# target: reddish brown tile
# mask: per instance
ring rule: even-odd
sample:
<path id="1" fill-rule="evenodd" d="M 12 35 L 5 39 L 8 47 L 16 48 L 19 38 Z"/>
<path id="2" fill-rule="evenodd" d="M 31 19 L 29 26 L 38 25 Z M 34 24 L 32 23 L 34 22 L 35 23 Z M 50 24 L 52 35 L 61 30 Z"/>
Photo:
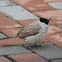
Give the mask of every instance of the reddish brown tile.
<path id="1" fill-rule="evenodd" d="M 55 40 L 51 39 L 51 36 L 54 36 L 54 34 L 57 35 L 55 34 L 59 35 L 57 34 L 62 33 L 62 29 L 59 28 L 55 26 L 51 25 L 52 26 L 49 26 L 48 32 L 45 38 L 41 41 L 39 42 L 42 43 L 47 43 L 51 41 L 51 40 L 53 41 Z M 55 36 L 54 38 L 56 39 Z"/>
<path id="2" fill-rule="evenodd" d="M 28 0 L 24 1 L 20 0 L 16 1 L 18 0 L 10 0 L 13 2 L 24 7 L 26 9 L 31 12 L 40 11 L 52 10 L 55 9 L 47 4 L 43 4 L 42 0 L 35 0 L 37 1 L 32 0 Z M 23 3 L 22 4 L 22 2 L 23 2 Z M 46 7 L 46 8 L 45 9 L 45 7 Z"/>
<path id="3" fill-rule="evenodd" d="M 3 33 L 8 36 L 16 35 L 22 28 L 14 28 L 12 29 L 3 29 L 2 32 Z"/>
<path id="4" fill-rule="evenodd" d="M 42 0 L 46 3 L 53 2 L 62 2 L 62 0 Z"/>
<path id="5" fill-rule="evenodd" d="M 59 28 L 55 26 L 51 25 L 50 27 L 49 25 L 48 34 L 53 34 L 58 32 L 62 32 L 62 29 Z"/>
<path id="6" fill-rule="evenodd" d="M 9 18 L 1 14 L 0 15 L 0 30 L 4 29 L 5 28 L 11 28 L 18 27 L 22 27 L 22 26 L 13 21 Z"/>
<path id="7" fill-rule="evenodd" d="M 59 47 L 60 48 L 62 48 L 62 33 L 58 32 L 59 33 L 48 35 L 46 36 L 44 40 L 39 43 L 52 43 Z"/>
<path id="8" fill-rule="evenodd" d="M 36 4 L 40 4 L 44 2 L 41 0 L 35 0 L 37 1 L 33 0 L 9 0 L 15 3 L 23 6 L 23 5 L 27 4 L 31 4 L 35 5 Z"/>
<path id="9" fill-rule="evenodd" d="M 14 35 L 21 29 L 19 28 L 15 28 L 18 27 L 22 27 L 22 25 L 18 24 L 17 23 L 13 21 L 9 18 L 1 14 L 0 15 L 0 32 L 3 32 L 4 34 L 9 36 Z"/>
<path id="10" fill-rule="evenodd" d="M 40 17 L 46 18 L 50 18 L 53 19 L 53 17 L 61 16 L 60 17 L 62 16 L 62 10 L 49 10 L 47 11 L 39 11 L 33 12 L 34 14 Z M 48 15 L 48 16 L 47 17 L 47 15 Z"/>
<path id="11" fill-rule="evenodd" d="M 0 62 L 13 62 L 8 59 L 2 56 L 0 56 Z"/>
<path id="12" fill-rule="evenodd" d="M 58 33 L 52 35 L 49 37 L 53 38 L 58 41 L 62 41 L 62 33 L 58 32 Z"/>
<path id="13" fill-rule="evenodd" d="M 8 56 L 10 57 L 16 61 L 17 62 L 35 62 L 33 61 L 38 62 L 47 62 L 47 61 L 33 53 L 27 53 L 29 54 L 25 54 L 13 55 Z"/>
<path id="14" fill-rule="evenodd" d="M 52 19 L 49 24 L 52 25 L 62 25 L 62 19 L 58 18 L 54 18 L 56 19 Z"/>
<path id="15" fill-rule="evenodd" d="M 10 46 L 21 45 L 26 45 L 28 43 L 26 43 L 20 38 L 16 37 L 16 38 L 7 39 L 3 40 L 0 40 L 0 47 Z"/>
<path id="16" fill-rule="evenodd" d="M 55 9 L 47 4 L 38 4 L 34 5 L 30 4 L 26 4 L 24 8 L 25 8 L 31 12 L 40 11 L 45 11 L 49 10 L 53 10 Z M 45 7 L 46 7 L 46 8 L 45 9 Z"/>
<path id="17" fill-rule="evenodd" d="M 34 22 L 38 20 L 39 19 L 31 19 L 27 20 L 22 20 L 17 22 L 23 26 L 27 26 L 29 24 Z"/>
<path id="18" fill-rule="evenodd" d="M 57 59 L 55 60 L 51 60 L 51 62 L 62 62 L 62 59 Z"/>
<path id="19" fill-rule="evenodd" d="M 55 34 L 52 34 L 48 36 L 50 38 L 47 38 L 48 41 L 52 43 L 61 48 L 62 48 L 62 31 L 61 33 L 59 32 Z"/>
<path id="20" fill-rule="evenodd" d="M 59 17 L 53 17 L 53 18 L 58 20 L 62 20 L 62 16 L 57 16 Z"/>

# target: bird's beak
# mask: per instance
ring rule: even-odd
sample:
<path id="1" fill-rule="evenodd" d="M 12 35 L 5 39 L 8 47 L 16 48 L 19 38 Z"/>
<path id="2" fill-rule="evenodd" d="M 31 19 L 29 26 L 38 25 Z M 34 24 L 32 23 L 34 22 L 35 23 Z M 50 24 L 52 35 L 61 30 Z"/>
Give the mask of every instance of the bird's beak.
<path id="1" fill-rule="evenodd" d="M 49 22 L 51 19 L 48 19 Z"/>

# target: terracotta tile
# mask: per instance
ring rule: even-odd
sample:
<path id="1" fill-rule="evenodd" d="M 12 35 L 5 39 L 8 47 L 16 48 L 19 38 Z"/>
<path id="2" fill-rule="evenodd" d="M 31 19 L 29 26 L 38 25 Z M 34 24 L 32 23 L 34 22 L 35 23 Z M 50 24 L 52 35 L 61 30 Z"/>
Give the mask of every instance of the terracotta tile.
<path id="1" fill-rule="evenodd" d="M 61 33 L 59 32 L 55 34 L 52 34 L 48 36 L 50 38 L 47 38 L 47 40 L 56 45 L 60 48 L 62 48 L 62 31 Z"/>
<path id="2" fill-rule="evenodd" d="M 42 0 L 35 0 L 37 1 L 32 0 L 28 0 L 24 1 L 20 0 L 16 1 L 18 0 L 10 0 L 13 2 L 24 7 L 26 9 L 31 12 L 38 11 L 43 11 L 47 10 L 51 10 L 55 9 L 47 4 L 43 4 Z M 22 2 L 23 2 L 23 3 L 22 4 Z M 45 7 L 47 8 L 44 8 Z"/>
<path id="3" fill-rule="evenodd" d="M 53 34 L 49 37 L 53 38 L 52 41 L 54 38 L 54 41 L 62 41 L 62 33 L 58 32 L 59 33 Z"/>
<path id="4" fill-rule="evenodd" d="M 62 20 L 62 16 L 57 16 L 59 17 L 53 17 L 53 18 L 58 20 Z"/>
<path id="5" fill-rule="evenodd" d="M 27 44 L 25 42 L 18 38 L 12 38 L 14 39 L 9 39 L 6 41 L 7 40 L 2 40 L 2 42 L 1 46 L 4 45 L 2 46 L 7 45 L 5 46 L 9 45 L 7 46 L 14 45 L 22 45 Z M 20 28 L 17 29 L 17 28 L 13 29 L 5 29 L 1 31 L 5 34 L 5 35 L 10 36 L 17 34 L 19 32 Z M 31 19 L 33 20 L 25 20 L 23 21 L 24 20 L 20 21 L 17 22 L 24 26 L 28 25 L 28 24 L 33 22 L 39 19 L 33 19 L 35 20 Z M 10 43 L 12 40 L 13 42 L 10 44 Z M 26 21 L 28 22 L 25 22 Z M 21 27 L 21 29 L 22 29 L 22 28 Z M 10 42 L 10 40 L 11 40 L 11 41 Z M 3 42 L 4 41 L 6 42 Z M 15 44 L 15 42 L 16 42 L 16 43 Z M 7 43 L 7 44 L 6 45 L 6 43 Z"/>
<path id="6" fill-rule="evenodd" d="M 1 14 L 0 15 L 0 30 L 6 28 L 11 28 L 18 27 L 22 27 L 22 26 L 13 21 L 9 18 Z"/>
<path id="7" fill-rule="evenodd" d="M 2 32 L 6 35 L 10 36 L 15 34 L 21 29 L 18 27 L 23 27 L 19 24 L 18 24 L 7 17 L 1 14 L 0 15 L 0 24 L 1 28 L 0 26 L 0 32 Z M 19 28 L 16 28 L 17 27 Z"/>
<path id="8" fill-rule="evenodd" d="M 47 4 L 38 4 L 34 5 L 30 4 L 27 4 L 23 7 L 32 12 L 39 11 L 43 11 L 52 10 L 55 9 Z M 46 7 L 46 8 L 45 9 L 45 7 Z"/>
<path id="9" fill-rule="evenodd" d="M 41 0 L 35 0 L 37 1 L 33 0 L 9 0 L 15 3 L 23 6 L 23 5 L 28 4 L 34 4 L 35 5 L 36 4 L 40 4 L 44 2 Z"/>
<path id="10" fill-rule="evenodd" d="M 52 19 L 49 24 L 52 25 L 62 25 L 62 20 L 59 16 L 58 18 Z"/>
<path id="11" fill-rule="evenodd" d="M 3 33 L 8 36 L 16 35 L 22 28 L 12 28 L 10 29 L 3 29 L 2 32 Z"/>
<path id="12" fill-rule="evenodd" d="M 50 10 L 46 11 L 42 11 L 44 12 L 40 11 L 33 12 L 34 14 L 40 17 L 47 18 L 52 18 L 53 20 L 53 17 L 57 17 L 60 16 L 61 18 L 62 14 L 62 10 Z M 48 15 L 48 16 L 47 17 L 47 15 Z"/>
<path id="13" fill-rule="evenodd" d="M 52 26 L 49 26 L 48 32 L 44 39 L 38 43 L 50 43 L 50 38 L 48 38 L 55 34 L 60 33 L 62 33 L 62 29 L 59 28 L 55 26 L 51 25 Z M 55 37 L 55 39 L 56 39 L 56 38 Z M 52 40 L 53 40 L 53 39 L 52 38 Z"/>
<path id="14" fill-rule="evenodd" d="M 21 45 L 26 45 L 26 44 L 22 39 L 17 37 L 17 38 L 6 39 L 4 40 L 0 40 L 0 47 L 10 46 Z"/>
<path id="15" fill-rule="evenodd" d="M 23 26 L 27 26 L 29 24 L 34 22 L 38 20 L 39 19 L 30 19 L 26 20 L 21 20 L 17 22 Z"/>
<path id="16" fill-rule="evenodd" d="M 46 3 L 53 2 L 62 2 L 62 0 L 42 0 Z"/>
<path id="17" fill-rule="evenodd" d="M 51 62 L 62 62 L 62 59 L 57 59 L 55 60 L 51 60 Z"/>
<path id="18" fill-rule="evenodd" d="M 55 26 L 51 25 L 50 27 L 49 25 L 48 34 L 53 34 L 58 32 L 62 32 L 62 29 L 59 28 Z"/>
<path id="19" fill-rule="evenodd" d="M 25 54 L 13 55 L 8 56 L 13 59 L 17 62 L 35 62 L 33 61 L 38 62 L 47 62 L 47 61 L 33 53 L 27 53 L 29 54 Z"/>
<path id="20" fill-rule="evenodd" d="M 0 56 L 0 62 L 13 62 L 8 59 L 2 56 Z"/>

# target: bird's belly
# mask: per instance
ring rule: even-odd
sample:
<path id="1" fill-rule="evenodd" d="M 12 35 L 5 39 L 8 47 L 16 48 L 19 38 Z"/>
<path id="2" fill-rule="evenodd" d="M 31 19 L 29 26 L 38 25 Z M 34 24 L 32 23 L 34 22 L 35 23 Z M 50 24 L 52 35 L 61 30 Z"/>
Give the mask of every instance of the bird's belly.
<path id="1" fill-rule="evenodd" d="M 30 36 L 25 38 L 24 41 L 28 43 L 36 43 L 42 41 L 46 35 L 45 33 L 43 34 L 39 33 L 41 34 L 39 34 L 35 36 Z"/>

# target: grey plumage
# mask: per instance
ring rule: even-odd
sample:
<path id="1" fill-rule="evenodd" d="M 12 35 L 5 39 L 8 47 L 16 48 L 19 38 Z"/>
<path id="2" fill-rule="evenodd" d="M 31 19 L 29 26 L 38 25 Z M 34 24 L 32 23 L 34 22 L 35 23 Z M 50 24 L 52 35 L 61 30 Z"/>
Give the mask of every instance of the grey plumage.
<path id="1" fill-rule="evenodd" d="M 30 24 L 21 30 L 19 31 L 20 32 L 16 35 L 23 38 L 30 36 L 33 36 L 39 33 L 39 30 L 43 27 L 40 27 L 40 25 L 33 23 L 31 24 Z"/>
<path id="2" fill-rule="evenodd" d="M 48 20 L 43 18 L 39 18 L 41 19 L 36 21 L 35 22 L 28 25 L 21 30 L 15 35 L 10 37 L 9 38 L 13 38 L 11 37 L 15 38 L 13 37 L 19 37 L 23 38 L 24 41 L 28 43 L 34 43 L 42 41 L 46 35 L 48 31 L 48 28 L 49 24 L 48 26 L 49 20 L 50 20 L 52 19 L 48 19 Z M 0 39 L 1 40 L 4 38 Z M 8 37 L 6 38 L 8 39 Z M 5 37 L 4 39 L 6 39 Z"/>
<path id="3" fill-rule="evenodd" d="M 40 42 L 42 40 L 44 40 L 42 39 L 46 36 L 48 29 L 48 25 L 44 24 L 46 23 L 41 23 L 38 19 L 36 22 L 30 24 L 21 30 L 19 32 L 17 35 L 19 37 L 23 38 L 25 42 L 29 43 L 33 43 Z"/>

